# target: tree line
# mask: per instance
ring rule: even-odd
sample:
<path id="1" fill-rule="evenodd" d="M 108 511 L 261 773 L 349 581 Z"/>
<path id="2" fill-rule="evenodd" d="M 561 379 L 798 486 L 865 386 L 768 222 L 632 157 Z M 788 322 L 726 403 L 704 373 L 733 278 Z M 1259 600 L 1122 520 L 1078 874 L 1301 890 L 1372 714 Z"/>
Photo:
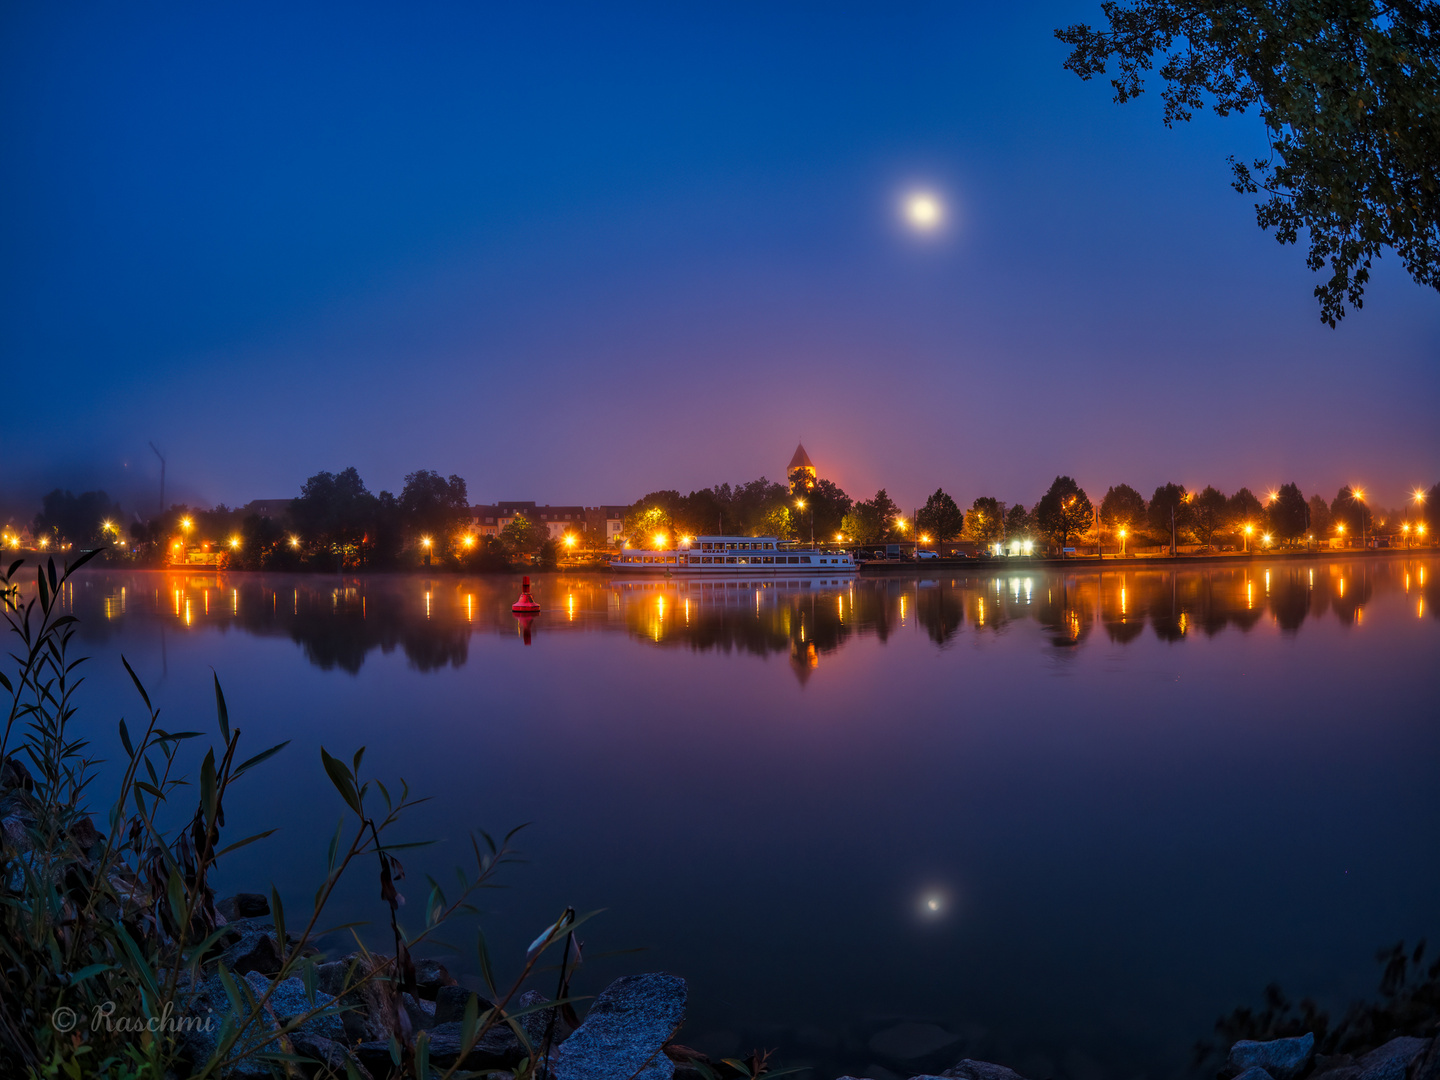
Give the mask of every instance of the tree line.
<path id="1" fill-rule="evenodd" d="M 1017 541 L 1064 548 L 1076 543 L 1116 542 L 1122 539 L 1132 546 L 1197 544 L 1210 547 L 1223 537 L 1265 539 L 1275 544 L 1294 544 L 1346 534 L 1399 532 L 1403 524 L 1425 522 L 1425 510 L 1440 494 L 1440 483 L 1399 511 L 1372 507 L 1347 485 L 1328 501 L 1317 493 L 1307 498 L 1295 483 L 1286 483 L 1262 499 L 1244 486 L 1229 496 L 1210 484 L 1196 493 L 1173 481 L 1157 487 L 1148 500 L 1130 484 L 1111 485 L 1097 505 L 1072 477 L 1058 475 L 1045 494 L 1031 506 L 981 495 L 965 510 L 941 487 L 909 518 L 881 488 L 871 499 L 855 501 L 830 480 L 820 480 L 811 491 L 796 491 L 764 479 L 733 486 L 726 484 L 681 495 L 675 489 L 652 492 L 632 505 L 625 516 L 624 535 L 636 546 L 664 545 L 703 534 L 772 535 L 781 538 L 860 546 L 907 541 L 941 545 L 967 542 L 983 546 Z"/>
<path id="2" fill-rule="evenodd" d="M 1440 493 L 1439 483 L 1398 511 L 1373 507 L 1347 485 L 1329 500 L 1288 483 L 1261 498 L 1245 487 L 1228 495 L 1211 485 L 1195 492 L 1176 482 L 1158 486 L 1148 500 L 1128 483 L 1111 486 L 1097 504 L 1072 478 L 1060 475 L 1032 506 L 981 495 L 965 510 L 941 487 L 908 517 L 883 488 L 869 499 L 853 499 L 830 479 L 796 490 L 765 478 L 680 493 L 675 490 L 654 491 L 633 503 L 624 514 L 623 537 L 634 546 L 673 545 L 687 536 L 722 533 L 862 546 L 913 540 L 927 545 L 1021 543 L 1065 547 L 1078 543 L 1214 546 L 1221 539 L 1292 544 L 1342 535 L 1401 533 L 1403 526 L 1421 524 Z M 222 550 L 229 567 L 258 569 L 388 569 L 430 563 L 465 569 L 500 569 L 519 559 L 552 566 L 565 550 L 543 523 L 517 516 L 496 536 L 479 536 L 473 528 L 466 480 L 424 469 L 408 474 L 399 494 L 369 491 L 355 468 L 311 475 L 279 518 L 220 505 L 207 509 L 178 504 L 153 518 L 131 518 L 103 490 L 75 494 L 59 488 L 47 494 L 30 527 L 34 538 L 52 548 L 111 546 L 111 555 L 153 566 L 172 560 L 175 545 Z M 569 538 L 580 549 L 606 547 L 613 539 L 576 521 Z M 0 545 L 17 547 L 19 530 L 8 522 L 0 536 Z"/>

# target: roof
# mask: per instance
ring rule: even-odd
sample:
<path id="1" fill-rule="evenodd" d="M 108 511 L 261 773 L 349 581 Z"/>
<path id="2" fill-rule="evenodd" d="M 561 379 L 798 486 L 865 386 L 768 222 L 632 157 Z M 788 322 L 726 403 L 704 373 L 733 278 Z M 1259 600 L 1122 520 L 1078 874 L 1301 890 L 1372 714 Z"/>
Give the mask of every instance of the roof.
<path id="1" fill-rule="evenodd" d="M 806 468 L 814 470 L 815 466 L 804 449 L 803 444 L 797 444 L 797 448 L 787 469 L 789 471 L 799 468 Z"/>

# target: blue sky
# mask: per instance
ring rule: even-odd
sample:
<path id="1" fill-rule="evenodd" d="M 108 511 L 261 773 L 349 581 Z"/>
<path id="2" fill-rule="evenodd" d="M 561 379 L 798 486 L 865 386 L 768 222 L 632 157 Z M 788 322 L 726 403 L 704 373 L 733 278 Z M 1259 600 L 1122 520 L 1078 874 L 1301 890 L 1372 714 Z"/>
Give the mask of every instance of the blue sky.
<path id="1" fill-rule="evenodd" d="M 1117 107 L 1105 82 L 1082 83 L 1064 69 L 1054 27 L 1098 17 L 1098 3 L 1045 4 L 173 5 L 6 5 L 0 19 L 0 347 L 11 393 L 0 437 L 8 499 L 54 486 L 107 487 L 134 510 L 158 482 L 149 439 L 168 451 L 172 494 L 204 503 L 292 495 L 313 471 L 356 465 L 374 491 L 421 467 L 465 476 L 474 501 L 628 502 L 647 491 L 780 475 L 799 436 L 825 474 L 859 497 L 883 485 L 906 507 L 936 488 L 1032 503 L 1062 471 L 1098 495 L 1112 482 L 1265 487 L 1291 480 L 1331 497 L 1342 483 L 1361 482 L 1384 504 L 1440 478 L 1440 297 L 1411 283 L 1393 257 L 1379 263 L 1364 306 L 1333 331 L 1320 324 L 1302 248 L 1281 246 L 1254 225 L 1251 201 L 1228 188 L 1227 153 L 1253 156 L 1265 146 L 1254 116 L 1163 128 L 1156 95 Z M 916 236 L 899 222 L 898 201 L 913 186 L 937 192 L 950 216 L 941 235 Z"/>

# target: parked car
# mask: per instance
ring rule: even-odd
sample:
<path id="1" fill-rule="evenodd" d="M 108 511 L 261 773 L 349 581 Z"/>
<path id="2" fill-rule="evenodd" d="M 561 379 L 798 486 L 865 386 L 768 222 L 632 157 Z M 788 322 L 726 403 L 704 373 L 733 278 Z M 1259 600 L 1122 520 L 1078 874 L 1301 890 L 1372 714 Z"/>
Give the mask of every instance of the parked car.
<path id="1" fill-rule="evenodd" d="M 927 560 L 938 559 L 938 552 L 927 550 L 916 550 L 916 558 L 920 560 Z"/>

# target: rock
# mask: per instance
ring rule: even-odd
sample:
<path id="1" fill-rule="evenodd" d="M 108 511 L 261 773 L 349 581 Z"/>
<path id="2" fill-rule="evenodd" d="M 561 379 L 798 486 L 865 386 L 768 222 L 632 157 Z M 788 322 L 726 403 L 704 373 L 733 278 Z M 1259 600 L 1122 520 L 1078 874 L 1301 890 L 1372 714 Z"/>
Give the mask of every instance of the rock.
<path id="1" fill-rule="evenodd" d="M 283 955 L 275 936 L 276 931 L 273 923 L 252 919 L 240 918 L 226 923 L 226 932 L 220 939 L 223 949 L 219 958 L 234 975 L 244 975 L 253 972 L 269 975 L 279 972 Z"/>
<path id="2" fill-rule="evenodd" d="M 616 1076 L 638 1080 L 672 1080 L 675 1065 L 663 1052 L 663 1046 L 672 1039 L 684 1021 L 687 993 L 686 981 L 674 975 L 655 973 L 618 978 L 598 996 L 582 1024 L 561 1045 L 554 1059 L 554 1080 L 615 1080 Z"/>
<path id="3" fill-rule="evenodd" d="M 1265 1068 L 1258 1066 L 1251 1066 L 1240 1073 L 1232 1080 L 1267 1080 L 1273 1080 L 1271 1075 Z"/>
<path id="4" fill-rule="evenodd" d="M 965 1059 L 938 1075 L 951 1080 L 1023 1080 L 1018 1073 L 1002 1065 L 970 1059 Z"/>
<path id="5" fill-rule="evenodd" d="M 438 960 L 420 960 L 415 963 L 416 975 L 416 992 L 418 997 L 431 1001 L 436 1000 L 438 991 L 443 987 L 456 985 L 456 981 Z"/>
<path id="6" fill-rule="evenodd" d="M 538 1052 L 544 1045 L 547 1031 L 553 1019 L 554 1028 L 550 1030 L 552 1049 L 564 1041 L 571 1031 L 555 1008 L 537 1010 L 520 1017 L 519 1022 L 525 1031 L 530 1045 Z M 518 997 L 510 1011 L 514 1012 L 533 1008 L 550 1001 L 545 995 L 533 989 L 524 992 Z"/>
<path id="7" fill-rule="evenodd" d="M 871 1051 L 882 1056 L 902 1061 L 925 1057 L 962 1042 L 962 1037 L 952 1033 L 934 1024 L 924 1023 L 904 1022 L 883 1030 L 872 1037 L 868 1044 Z"/>
<path id="8" fill-rule="evenodd" d="M 1428 1047 L 1428 1040 L 1415 1037 L 1400 1036 L 1362 1056 L 1356 1063 L 1360 1069 L 1359 1080 L 1404 1080 L 1410 1066 Z"/>
<path id="9" fill-rule="evenodd" d="M 361 1080 L 373 1080 L 371 1073 L 348 1053 L 343 1045 L 328 1039 L 300 1030 L 292 1034 L 290 1038 L 295 1052 L 311 1059 L 329 1071 L 329 1074 L 338 1077 L 347 1075 L 347 1065 L 353 1062 Z"/>
<path id="10" fill-rule="evenodd" d="M 89 853 L 103 838 L 89 815 L 82 815 L 73 822 L 68 830 L 69 837 L 81 851 Z"/>
<path id="11" fill-rule="evenodd" d="M 407 992 L 401 994 L 401 1003 L 409 1019 L 411 1030 L 415 1032 L 435 1026 L 435 1018 L 436 1006 L 434 1002 L 416 998 Z"/>
<path id="12" fill-rule="evenodd" d="M 238 919 L 263 917 L 271 914 L 269 900 L 261 894 L 249 893 L 239 893 L 222 899 L 216 903 L 216 911 L 230 923 Z"/>
<path id="13" fill-rule="evenodd" d="M 1418 1058 L 1413 1065 L 1409 1080 L 1440 1080 L 1440 1037 L 1431 1039 L 1428 1050 Z"/>
<path id="14" fill-rule="evenodd" d="M 1336 1055 L 1330 1056 L 1316 1055 L 1315 1064 L 1309 1080 L 1323 1077 L 1327 1080 L 1357 1080 L 1361 1070 L 1354 1058 L 1349 1055 Z"/>
<path id="15" fill-rule="evenodd" d="M 275 984 L 274 989 L 265 1005 L 268 1012 L 272 1013 L 280 1024 L 286 1024 L 301 1015 L 317 1009 L 336 1005 L 335 999 L 317 989 L 313 1002 L 306 993 L 303 982 L 297 977 L 292 977 Z M 332 1012 L 310 1017 L 300 1029 L 316 1036 L 334 1041 L 343 1041 L 345 1037 L 340 1017 Z M 258 1001 L 271 985 L 270 980 L 258 972 L 252 972 L 245 977 Z"/>
<path id="16" fill-rule="evenodd" d="M 212 976 L 198 984 L 183 1003 L 178 1043 L 183 1056 L 196 1066 L 204 1065 L 216 1051 L 220 1029 L 225 1017 L 233 1014 L 231 1002 L 218 976 Z M 290 978 L 278 984 L 265 1005 L 267 1015 L 263 1022 L 257 1020 L 237 1050 L 255 1048 L 279 1050 L 281 1045 L 273 1036 L 278 1026 L 314 1009 L 332 1006 L 335 999 L 318 991 L 312 1004 L 299 978 Z M 310 1017 L 297 1031 L 310 1038 L 338 1042 L 344 1040 L 344 1030 L 334 1013 Z M 226 1077 L 247 1078 L 268 1078 L 271 1074 L 270 1065 L 247 1058 L 225 1072 Z M 252 972 L 244 978 L 257 1000 L 270 988 L 270 981 L 259 973 Z"/>
<path id="17" fill-rule="evenodd" d="M 340 1015 L 349 1044 L 389 1040 L 389 1031 L 385 1019 L 389 1011 L 387 999 L 388 984 L 373 979 L 357 989 L 349 989 L 365 976 L 370 969 L 361 954 L 355 953 L 340 959 L 317 966 L 318 987 L 338 1000 L 347 1010 Z"/>
<path id="18" fill-rule="evenodd" d="M 516 1064 L 526 1055 L 519 1041 L 507 1024 L 494 1023 L 481 1037 L 462 1061 L 460 1055 L 462 1045 L 460 1021 L 435 1026 L 429 1033 L 431 1062 L 445 1069 L 459 1062 L 462 1069 L 473 1070 L 496 1069 Z"/>
<path id="19" fill-rule="evenodd" d="M 460 985 L 449 985 L 440 988 L 435 999 L 434 1023 L 438 1025 L 463 1020 L 465 1007 L 471 996 L 477 996 L 477 1015 L 483 1014 L 487 1009 L 493 1008 L 493 1002 Z"/>
<path id="20" fill-rule="evenodd" d="M 23 763 L 17 757 L 11 756 L 0 762 L 0 791 L 16 788 L 25 791 L 32 791 L 34 787 L 33 778 Z"/>
<path id="21" fill-rule="evenodd" d="M 1235 1043 L 1229 1053 L 1229 1066 L 1242 1075 L 1254 1067 L 1262 1068 L 1274 1080 L 1294 1080 L 1311 1065 L 1314 1057 L 1315 1038 L 1312 1032 L 1302 1036 L 1263 1041 L 1242 1040 Z"/>
<path id="22" fill-rule="evenodd" d="M 19 814 L 12 814 L 0 820 L 0 832 L 4 832 L 4 844 L 19 854 L 23 854 L 31 850 L 32 846 L 29 827 L 25 819 Z"/>

